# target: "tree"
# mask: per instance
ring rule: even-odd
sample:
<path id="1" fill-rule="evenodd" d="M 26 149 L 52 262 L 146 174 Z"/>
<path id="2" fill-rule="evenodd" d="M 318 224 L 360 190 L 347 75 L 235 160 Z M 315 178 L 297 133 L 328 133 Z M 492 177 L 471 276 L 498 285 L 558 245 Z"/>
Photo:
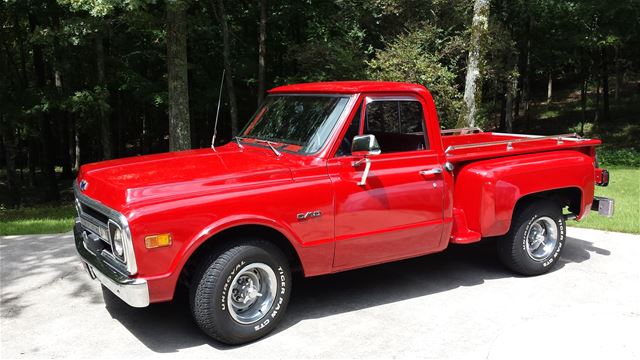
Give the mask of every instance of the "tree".
<path id="1" fill-rule="evenodd" d="M 97 87 L 99 88 L 99 92 L 106 98 L 105 106 L 99 106 L 97 112 L 100 129 L 100 138 L 102 147 L 103 159 L 112 159 L 111 130 L 111 126 L 109 116 L 110 107 L 108 105 L 108 101 L 109 91 L 106 84 L 105 73 L 105 65 L 104 42 L 102 33 L 102 29 L 98 29 L 95 34 L 95 46 L 97 77 Z"/>
<path id="2" fill-rule="evenodd" d="M 267 6 L 268 0 L 260 0 L 260 14 L 259 37 L 259 47 L 258 74 L 258 106 L 262 103 L 264 99 L 266 88 L 265 74 L 266 70 L 266 38 L 267 34 L 266 30 L 267 22 Z"/>
<path id="3" fill-rule="evenodd" d="M 480 82 L 481 78 L 481 59 L 483 48 L 483 41 L 485 41 L 486 35 L 488 28 L 489 4 L 489 0 L 475 0 L 473 14 L 473 18 L 471 28 L 471 40 L 466 75 L 464 96 L 463 98 L 465 106 L 461 121 L 462 125 L 471 127 L 475 125 L 478 105 L 481 99 L 481 86 Z"/>
<path id="4" fill-rule="evenodd" d="M 225 81 L 227 89 L 227 92 L 230 104 L 231 124 L 231 133 L 234 137 L 238 131 L 238 109 L 233 78 L 233 69 L 231 63 L 231 55 L 230 32 L 226 16 L 224 0 L 214 0 L 217 2 L 214 5 L 217 11 L 217 16 L 222 30 L 223 46 L 223 60 L 225 72 Z"/>
<path id="5" fill-rule="evenodd" d="M 167 2 L 167 36 L 166 40 L 167 52 L 168 94 L 169 134 L 169 147 L 170 151 L 174 151 L 190 149 L 191 145 L 189 106 L 188 73 L 187 52 L 187 24 L 186 15 L 187 5 L 185 1 L 181 0 L 173 0 Z"/>

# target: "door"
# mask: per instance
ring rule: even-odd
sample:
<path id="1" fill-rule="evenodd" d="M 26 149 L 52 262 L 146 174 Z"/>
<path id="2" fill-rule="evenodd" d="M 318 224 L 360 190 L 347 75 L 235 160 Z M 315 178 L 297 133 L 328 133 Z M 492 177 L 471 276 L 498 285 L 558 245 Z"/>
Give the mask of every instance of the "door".
<path id="1" fill-rule="evenodd" d="M 423 104 L 416 98 L 410 97 L 367 97 L 351 120 L 336 156 L 328 161 L 328 170 L 333 184 L 335 196 L 335 233 L 336 239 L 334 265 L 335 270 L 362 266 L 428 253 L 439 246 L 443 225 L 443 183 L 438 153 L 430 148 L 424 120 Z M 382 152 L 378 155 L 369 157 L 371 164 L 369 174 L 364 185 L 357 185 L 363 175 L 365 163 L 357 164 L 358 158 L 351 156 L 349 149 L 350 140 L 356 134 L 371 134 L 376 136 Z"/>

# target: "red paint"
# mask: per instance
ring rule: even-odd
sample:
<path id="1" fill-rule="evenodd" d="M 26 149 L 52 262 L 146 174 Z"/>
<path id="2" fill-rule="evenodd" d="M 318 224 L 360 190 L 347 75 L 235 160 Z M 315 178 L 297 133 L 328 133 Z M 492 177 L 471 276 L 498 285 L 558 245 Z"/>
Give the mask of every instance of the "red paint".
<path id="1" fill-rule="evenodd" d="M 441 251 L 451 242 L 466 243 L 477 241 L 482 237 L 502 235 L 508 231 L 515 204 L 524 196 L 551 189 L 576 188 L 582 193 L 579 218 L 585 215 L 593 199 L 594 182 L 602 177 L 600 169 L 594 169 L 595 147 L 600 140 L 568 141 L 545 140 L 514 144 L 510 151 L 503 145 L 444 152 L 448 146 L 521 138 L 517 136 L 486 133 L 441 137 L 436 108 L 428 91 L 423 86 L 401 83 L 356 81 L 303 84 L 279 87 L 271 90 L 272 94 L 295 93 L 347 94 L 352 96 L 350 115 L 340 123 L 320 152 L 312 156 L 303 156 L 284 151 L 279 158 L 266 146 L 247 142 L 242 150 L 234 141 L 221 147 L 135 157 L 85 165 L 81 169 L 78 180 L 86 179 L 90 184 L 85 194 L 122 213 L 129 221 L 138 268 L 137 276 L 148 280 L 152 302 L 171 300 L 182 267 L 198 247 L 221 231 L 244 225 L 266 226 L 279 232 L 292 244 L 299 257 L 306 277 Z M 356 109 L 367 96 L 412 96 L 422 104 L 428 135 L 429 149 L 379 155 L 371 158 L 371 171 L 366 186 L 356 185 L 362 175 L 362 168 L 353 166 L 354 156 L 334 157 Z M 173 246 L 149 250 L 144 247 L 144 236 L 159 233 L 172 233 Z M 419 171 L 444 166 L 446 160 L 454 164 L 455 170 L 433 175 L 419 175 Z M 321 211 L 322 216 L 301 220 L 295 216 L 310 211 Z"/>

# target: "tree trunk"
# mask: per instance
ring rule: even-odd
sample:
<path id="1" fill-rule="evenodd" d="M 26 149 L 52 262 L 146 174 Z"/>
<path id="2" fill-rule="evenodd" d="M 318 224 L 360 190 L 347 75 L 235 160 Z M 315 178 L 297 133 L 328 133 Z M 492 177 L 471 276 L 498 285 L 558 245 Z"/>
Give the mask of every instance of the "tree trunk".
<path id="1" fill-rule="evenodd" d="M 81 149 L 80 142 L 79 125 L 77 121 L 74 121 L 73 124 L 74 147 L 74 159 L 73 170 L 74 172 L 78 172 L 80 167 L 81 159 Z"/>
<path id="2" fill-rule="evenodd" d="M 76 161 L 76 154 L 75 149 L 76 145 L 75 140 L 75 121 L 72 114 L 70 114 L 67 119 L 68 121 L 67 125 L 68 131 L 66 135 L 68 138 L 67 143 L 68 147 L 67 151 L 72 172 L 78 171 L 75 167 Z"/>
<path id="3" fill-rule="evenodd" d="M 515 67 L 514 70 L 507 83 L 506 99 L 505 104 L 506 109 L 505 118 L 505 131 L 509 133 L 513 131 L 514 109 L 514 98 L 516 97 L 517 88 L 518 84 L 518 76 L 516 75 L 516 71 L 517 67 Z M 516 107 L 514 111 L 518 111 Z"/>
<path id="4" fill-rule="evenodd" d="M 260 15 L 259 38 L 259 48 L 258 71 L 258 106 L 262 103 L 264 99 L 266 88 L 265 72 L 266 68 L 266 40 L 267 32 L 266 34 L 267 18 L 267 0 L 260 0 Z"/>
<path id="5" fill-rule="evenodd" d="M 588 72 L 586 59 L 585 54 L 585 50 L 582 48 L 580 48 L 580 64 L 581 86 L 581 129 L 580 134 L 584 136 L 584 126 L 587 120 L 586 110 L 587 102 L 588 91 L 587 87 L 588 83 Z"/>
<path id="6" fill-rule="evenodd" d="M 4 144 L 7 180 L 8 190 L 7 188 L 8 200 L 8 206 L 14 208 L 19 207 L 21 202 L 20 182 L 16 172 L 16 161 L 17 145 L 16 128 L 12 126 L 2 126 L 0 130 L 4 130 L 0 134 L 2 138 L 2 143 Z M 0 127 L 4 122 L 3 115 L 0 115 Z"/>
<path id="7" fill-rule="evenodd" d="M 42 112 L 39 117 L 39 124 L 42 156 L 41 167 L 44 178 L 45 184 L 43 196 L 43 201 L 55 201 L 59 200 L 60 196 L 55 172 L 53 155 L 55 154 L 55 148 L 53 145 L 53 138 L 51 132 L 50 114 L 47 112 Z M 33 53 L 33 63 L 36 77 L 36 86 L 46 92 L 46 74 L 43 50 L 39 44 L 35 43 L 32 45 Z M 38 25 L 34 15 L 29 14 L 29 20 L 31 32 L 35 32 Z"/>
<path id="8" fill-rule="evenodd" d="M 600 79 L 598 79 L 596 86 L 596 96 L 595 109 L 594 122 L 594 126 L 598 126 L 600 113 L 601 112 L 600 105 L 600 92 L 601 86 Z"/>
<path id="9" fill-rule="evenodd" d="M 533 17 L 530 13 L 528 17 L 527 32 L 526 50 L 525 67 L 525 71 L 523 83 L 522 95 L 523 99 L 524 107 L 525 127 L 528 129 L 530 126 L 530 113 L 531 91 L 531 30 L 533 26 Z"/>
<path id="10" fill-rule="evenodd" d="M 223 59 L 226 76 L 225 81 L 230 104 L 231 124 L 231 130 L 232 136 L 236 135 L 238 131 L 238 114 L 236 97 L 233 82 L 233 73 L 231 65 L 230 40 L 230 33 L 227 22 L 224 4 L 224 0 L 216 0 L 216 2 L 219 20 L 222 30 L 223 40 Z"/>
<path id="11" fill-rule="evenodd" d="M 603 120 L 608 123 L 610 116 L 609 88 L 608 56 L 607 48 L 603 46 L 602 53 L 602 84 L 603 106 Z"/>
<path id="12" fill-rule="evenodd" d="M 583 75 L 582 81 L 581 84 L 581 111 L 582 115 L 581 120 L 581 130 L 580 134 L 584 136 L 584 125 L 586 121 L 586 116 L 587 94 L 587 80 L 586 76 Z"/>
<path id="13" fill-rule="evenodd" d="M 547 97 L 546 103 L 550 103 L 552 99 L 553 81 L 552 73 L 550 71 L 548 74 Z"/>
<path id="14" fill-rule="evenodd" d="M 32 188 L 36 187 L 39 183 L 36 174 L 36 156 L 38 147 L 36 143 L 33 139 L 29 139 L 29 142 L 27 156 L 27 166 L 29 170 L 29 186 Z"/>
<path id="15" fill-rule="evenodd" d="M 614 101 L 616 104 L 619 100 L 620 94 L 622 88 L 623 82 L 623 74 L 621 61 L 619 51 L 620 53 L 619 46 L 615 46 L 615 50 L 615 93 Z"/>
<path id="16" fill-rule="evenodd" d="M 170 151 L 186 150 L 191 148 L 191 138 L 189 104 L 188 79 L 187 44 L 187 22 L 186 15 L 187 5 L 185 1 L 178 0 L 167 3 L 167 33 L 166 37 L 167 53 L 168 86 L 169 138 L 169 147 Z"/>
<path id="17" fill-rule="evenodd" d="M 489 0 L 475 0 L 473 14 L 471 34 L 471 46 L 468 57 L 464 97 L 463 97 L 465 109 L 463 115 L 462 125 L 467 126 L 475 126 L 477 113 L 477 106 L 480 102 L 481 92 L 480 75 L 480 64 L 483 48 L 482 50 L 488 28 Z"/>
<path id="18" fill-rule="evenodd" d="M 100 126 L 100 134 L 103 157 L 103 159 L 112 159 L 111 133 L 110 120 L 108 110 L 99 105 L 98 112 L 98 118 Z M 95 37 L 96 65 L 97 69 L 97 85 L 102 88 L 104 92 L 108 97 L 108 91 L 105 79 L 105 65 L 104 42 L 101 30 L 97 30 Z"/>

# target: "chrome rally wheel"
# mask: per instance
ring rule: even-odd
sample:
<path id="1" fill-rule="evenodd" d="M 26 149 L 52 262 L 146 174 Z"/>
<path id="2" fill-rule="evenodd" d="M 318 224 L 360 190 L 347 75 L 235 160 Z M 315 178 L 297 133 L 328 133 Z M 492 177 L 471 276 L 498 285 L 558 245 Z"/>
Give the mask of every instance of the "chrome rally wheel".
<path id="1" fill-rule="evenodd" d="M 558 227 L 554 220 L 546 216 L 537 219 L 530 225 L 526 234 L 527 243 L 526 250 L 530 258 L 536 261 L 542 261 L 546 260 L 556 247 L 558 240 Z"/>
<path id="2" fill-rule="evenodd" d="M 227 295 L 227 307 L 232 318 L 236 321 L 242 324 L 251 324 L 256 322 L 263 318 L 272 306 L 274 302 L 277 289 L 277 279 L 275 273 L 268 265 L 261 263 L 254 263 L 246 266 L 235 277 L 231 283 L 231 290 Z"/>

